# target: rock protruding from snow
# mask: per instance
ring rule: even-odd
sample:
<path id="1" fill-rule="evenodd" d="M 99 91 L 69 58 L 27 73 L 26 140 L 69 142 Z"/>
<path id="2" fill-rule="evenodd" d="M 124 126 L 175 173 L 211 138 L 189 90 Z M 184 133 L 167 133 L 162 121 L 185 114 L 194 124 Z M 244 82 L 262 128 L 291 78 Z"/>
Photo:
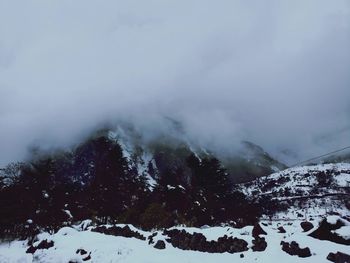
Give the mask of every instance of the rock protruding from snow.
<path id="1" fill-rule="evenodd" d="M 278 227 L 278 232 L 281 233 L 286 233 L 286 231 L 283 226 L 279 226 L 281 227 Z"/>
<path id="2" fill-rule="evenodd" d="M 26 253 L 34 254 L 38 249 L 48 249 L 54 246 L 54 242 L 53 241 L 49 241 L 45 239 L 46 240 L 42 240 L 37 246 L 32 245 L 27 249 Z"/>
<path id="3" fill-rule="evenodd" d="M 162 240 L 158 240 L 156 244 L 155 243 L 154 248 L 159 249 L 165 249 L 166 247 L 166 245 L 164 241 Z"/>
<path id="4" fill-rule="evenodd" d="M 298 243 L 294 241 L 293 241 L 290 243 L 282 241 L 281 240 L 282 250 L 291 255 L 295 255 L 303 258 L 312 256 L 311 255 L 311 252 L 309 248 L 308 247 L 304 248 L 300 248 Z"/>
<path id="5" fill-rule="evenodd" d="M 121 236 L 131 238 L 136 238 L 142 240 L 146 240 L 146 236 L 145 238 L 143 235 L 136 231 L 131 230 L 129 226 L 120 227 L 116 226 L 109 227 L 103 226 L 99 226 L 92 229 L 90 231 L 102 233 L 104 234 L 116 236 Z"/>
<path id="6" fill-rule="evenodd" d="M 259 223 L 256 223 L 253 228 L 252 232 L 252 236 L 256 238 L 257 237 L 259 237 L 259 235 L 265 235 L 267 234 L 262 228 Z"/>
<path id="7" fill-rule="evenodd" d="M 329 255 L 327 257 L 328 260 L 336 263 L 349 263 L 350 261 L 350 255 L 340 252 L 336 252 L 338 253 L 329 253 Z"/>
<path id="8" fill-rule="evenodd" d="M 304 232 L 308 232 L 310 230 L 314 227 L 312 223 L 307 221 L 303 221 L 305 222 L 301 222 L 300 225 Z"/>
<path id="9" fill-rule="evenodd" d="M 76 254 L 84 255 L 87 254 L 87 251 L 83 249 L 78 249 L 76 252 Z"/>
<path id="10" fill-rule="evenodd" d="M 229 237 L 226 235 L 222 237 L 219 237 L 217 241 L 207 241 L 206 237 L 202 233 L 197 233 L 189 234 L 184 230 L 180 230 L 175 229 L 171 230 L 165 230 L 164 234 L 170 237 L 166 240 L 171 243 L 174 247 L 179 248 L 185 250 L 191 250 L 204 252 L 215 253 L 222 253 L 226 252 L 231 253 L 243 252 L 248 250 L 248 244 L 245 240 L 236 238 Z"/>
<path id="11" fill-rule="evenodd" d="M 328 218 L 325 219 L 321 221 L 317 229 L 310 234 L 309 235 L 309 236 L 322 240 L 326 240 L 341 244 L 348 245 L 350 245 L 350 239 L 345 238 L 337 233 L 336 230 L 338 230 L 350 223 L 350 222 L 347 221 L 338 217 L 332 217 L 332 221 Z"/>
<path id="12" fill-rule="evenodd" d="M 265 251 L 266 247 L 267 247 L 267 243 L 265 239 L 266 238 L 261 237 L 257 237 L 251 242 L 253 243 L 252 250 L 255 251 Z"/>

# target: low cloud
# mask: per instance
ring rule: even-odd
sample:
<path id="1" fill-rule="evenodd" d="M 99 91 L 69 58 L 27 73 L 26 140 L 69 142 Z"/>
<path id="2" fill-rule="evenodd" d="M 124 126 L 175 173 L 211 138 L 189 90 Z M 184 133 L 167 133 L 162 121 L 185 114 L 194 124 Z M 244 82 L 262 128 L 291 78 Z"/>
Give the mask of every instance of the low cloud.
<path id="1" fill-rule="evenodd" d="M 168 127 L 164 120 L 170 118 L 180 121 L 187 137 L 199 143 L 225 150 L 234 148 L 238 140 L 252 140 L 278 157 L 285 158 L 280 152 L 287 149 L 295 153 L 295 159 L 302 159 L 348 145 L 350 136 L 350 5 L 348 1 L 243 1 L 114 1 L 110 0 L 96 1 L 53 1 L 33 0 L 25 2 L 14 0 L 0 2 L 0 164 L 24 158 L 30 146 L 37 145 L 46 148 L 69 145 L 104 123 L 128 120 L 150 132 L 165 131 Z"/>

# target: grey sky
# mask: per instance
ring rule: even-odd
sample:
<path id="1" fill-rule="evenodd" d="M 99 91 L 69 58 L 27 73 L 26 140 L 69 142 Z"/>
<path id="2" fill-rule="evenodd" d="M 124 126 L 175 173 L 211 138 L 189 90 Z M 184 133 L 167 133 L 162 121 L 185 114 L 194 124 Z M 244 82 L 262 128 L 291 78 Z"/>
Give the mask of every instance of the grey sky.
<path id="1" fill-rule="evenodd" d="M 37 144 L 47 147 L 70 144 L 105 121 L 113 121 L 119 118 L 130 119 L 141 127 L 150 126 L 149 130 L 163 129 L 163 115 L 181 120 L 187 137 L 205 145 L 209 144 L 227 151 L 235 148 L 235 142 L 243 139 L 252 140 L 277 156 L 281 150 L 290 149 L 298 154 L 298 158 L 307 157 L 350 144 L 350 2 L 346 0 L 284 1 L 199 1 L 185 0 L 124 1 L 108 0 L 97 1 L 43 0 L 0 0 L 0 164 L 25 157 L 28 146 Z"/>

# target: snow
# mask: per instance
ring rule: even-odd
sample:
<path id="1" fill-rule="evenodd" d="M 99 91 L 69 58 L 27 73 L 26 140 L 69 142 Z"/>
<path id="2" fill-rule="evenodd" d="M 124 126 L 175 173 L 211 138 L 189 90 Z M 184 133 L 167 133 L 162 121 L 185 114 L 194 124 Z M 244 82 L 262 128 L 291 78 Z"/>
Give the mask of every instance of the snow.
<path id="1" fill-rule="evenodd" d="M 336 183 L 341 187 L 350 187 L 350 179 L 349 174 L 341 173 L 341 174 L 335 177 Z"/>
<path id="2" fill-rule="evenodd" d="M 279 172 L 280 170 L 277 166 L 273 165 L 270 167 L 272 171 Z"/>
<path id="3" fill-rule="evenodd" d="M 25 263 L 29 262 L 64 263 L 71 261 L 81 262 L 89 253 L 92 259 L 85 262 L 153 263 L 176 262 L 196 263 L 223 262 L 266 262 L 270 263 L 277 262 L 291 263 L 298 262 L 306 263 L 311 262 L 329 262 L 326 258 L 329 253 L 340 251 L 344 253 L 349 253 L 349 247 L 327 241 L 315 239 L 302 232 L 299 219 L 291 221 L 264 221 L 262 227 L 267 233 L 265 237 L 268 244 L 267 249 L 263 252 L 253 252 L 250 247 L 248 251 L 242 253 L 245 258 L 240 258 L 240 253 L 231 254 L 227 253 L 209 253 L 194 251 L 188 251 L 175 248 L 170 244 L 166 242 L 166 236 L 162 236 L 162 231 L 157 231 L 154 240 L 164 240 L 167 248 L 163 250 L 157 250 L 146 241 L 139 240 L 135 238 L 129 238 L 107 235 L 86 230 L 80 230 L 82 225 L 92 223 L 86 220 L 78 227 L 64 227 L 54 234 L 43 233 L 39 235 L 39 239 L 35 244 L 45 239 L 54 241 L 54 247 L 47 249 L 37 250 L 34 255 L 24 253 L 27 248 L 26 242 L 22 241 L 4 242 L 0 244 L 0 263 L 20 262 Z M 209 240 L 215 240 L 224 235 L 231 236 L 246 240 L 251 248 L 252 242 L 252 226 L 248 226 L 241 229 L 223 226 L 219 227 L 193 228 L 189 227 L 175 227 L 171 229 L 183 229 L 189 233 L 202 233 Z M 301 248 L 306 247 L 310 248 L 312 256 L 308 258 L 300 258 L 296 256 L 291 256 L 281 250 L 280 244 L 282 240 L 289 242 L 294 241 L 298 242 Z M 343 236 L 349 234 L 349 226 L 340 228 L 337 232 Z M 136 230 L 145 236 L 150 236 L 152 232 L 143 231 L 129 225 L 132 230 Z M 283 226 L 287 232 L 283 234 L 277 231 L 278 226 Z M 79 249 L 87 250 L 86 256 L 75 253 Z"/>
<path id="4" fill-rule="evenodd" d="M 178 185 L 179 188 L 185 191 L 187 189 L 181 185 Z"/>
<path id="5" fill-rule="evenodd" d="M 328 216 L 326 219 L 327 222 L 333 225 L 334 225 L 338 222 L 336 221 L 340 218 L 339 217 L 334 215 L 332 216 Z"/>
<path id="6" fill-rule="evenodd" d="M 253 226 L 247 226 L 243 228 L 221 227 L 207 227 L 203 228 L 185 227 L 174 227 L 169 229 L 173 229 L 184 230 L 187 232 L 191 234 L 195 233 L 200 233 L 204 235 L 208 241 L 217 241 L 219 237 L 221 237 L 225 235 L 229 236 L 238 237 L 241 239 L 243 239 L 249 243 L 251 243 L 252 239 L 252 232 Z"/>
<path id="7" fill-rule="evenodd" d="M 63 210 L 67 215 L 69 218 L 73 218 L 73 216 L 69 210 L 65 209 L 66 210 Z"/>
<path id="8" fill-rule="evenodd" d="M 242 191 L 249 197 L 254 199 L 258 196 L 265 196 L 274 200 L 294 200 L 294 202 L 290 203 L 287 211 L 276 213 L 274 216 L 275 219 L 298 219 L 301 214 L 304 218 L 317 217 L 321 217 L 331 212 L 340 214 L 344 216 L 350 214 L 342 199 L 343 196 L 347 195 L 347 187 L 349 187 L 350 177 L 350 163 L 337 163 L 335 164 L 325 164 L 297 167 L 287 169 L 255 180 L 249 183 L 243 184 L 241 186 Z M 330 185 L 324 186 L 319 184 L 318 177 L 321 172 L 325 172 L 330 175 L 332 180 Z"/>
<path id="9" fill-rule="evenodd" d="M 153 158 L 153 154 L 145 150 L 141 145 L 137 145 L 134 138 L 128 134 L 125 130 L 119 127 L 114 131 L 108 131 L 108 138 L 116 142 L 121 146 L 123 157 L 128 160 L 129 168 L 136 168 L 139 176 L 145 176 L 150 192 L 154 189 L 157 184 L 156 180 L 148 173 L 148 164 L 151 162 L 153 165 L 153 167 L 156 167 Z M 138 154 L 135 154 L 139 151 L 142 151 Z"/>
<path id="10" fill-rule="evenodd" d="M 350 226 L 344 226 L 336 230 L 333 230 L 332 232 L 345 239 L 348 240 L 350 239 Z"/>
<path id="11" fill-rule="evenodd" d="M 14 262 L 23 263 L 32 262 L 32 255 L 30 254 L 26 254 L 25 251 L 27 247 L 26 246 L 26 242 L 24 241 L 14 241 L 12 242 L 4 242 L 0 243 L 0 262 L 3 263 L 16 263 Z"/>

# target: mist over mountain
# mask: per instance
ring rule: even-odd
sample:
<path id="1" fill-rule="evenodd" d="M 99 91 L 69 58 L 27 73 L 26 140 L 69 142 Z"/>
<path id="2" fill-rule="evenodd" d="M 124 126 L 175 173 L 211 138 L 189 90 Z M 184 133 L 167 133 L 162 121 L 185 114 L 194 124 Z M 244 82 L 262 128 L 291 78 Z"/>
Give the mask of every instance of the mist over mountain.
<path id="1" fill-rule="evenodd" d="M 49 149 L 70 146 L 82 141 L 93 131 L 111 123 L 129 122 L 141 131 L 143 137 L 150 138 L 164 133 L 185 138 L 192 142 L 224 153 L 239 151 L 240 141 L 251 141 L 261 146 L 275 158 L 290 163 L 342 147 L 347 144 L 350 133 L 350 77 L 349 73 L 350 61 L 350 5 L 348 1 L 292 1 L 288 2 L 204 1 L 98 1 L 28 1 L 24 2 L 15 0 L 0 2 L 0 165 L 25 158 L 33 148 Z M 182 133 L 177 132 L 169 122 L 168 117 L 181 123 Z"/>

